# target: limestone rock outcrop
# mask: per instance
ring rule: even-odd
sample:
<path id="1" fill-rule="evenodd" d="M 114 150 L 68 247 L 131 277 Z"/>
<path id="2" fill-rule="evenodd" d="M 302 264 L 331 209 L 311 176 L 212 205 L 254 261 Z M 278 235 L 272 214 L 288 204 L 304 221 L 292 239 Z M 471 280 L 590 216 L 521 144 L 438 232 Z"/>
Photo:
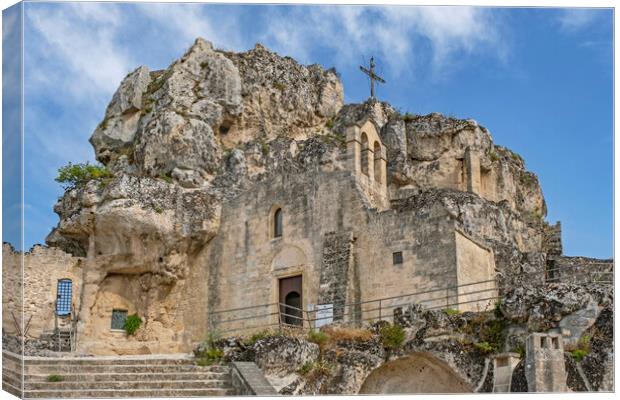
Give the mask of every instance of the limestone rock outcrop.
<path id="1" fill-rule="evenodd" d="M 206 315 L 192 315 L 192 305 L 204 304 L 211 278 L 209 244 L 219 231 L 223 206 L 254 185 L 269 183 L 275 177 L 285 182 L 289 176 L 315 177 L 321 173 L 340 171 L 346 175 L 349 164 L 347 127 L 372 122 L 387 150 L 387 208 L 396 213 L 408 212 L 425 221 L 446 214 L 456 229 L 492 250 L 501 294 L 508 285 L 527 283 L 527 274 L 544 274 L 549 247 L 557 256 L 556 230 L 545 222 L 546 206 L 538 180 L 517 154 L 493 143 L 490 132 L 472 119 L 462 120 L 435 113 L 424 116 L 402 114 L 389 104 L 372 99 L 360 104 L 343 105 L 343 88 L 337 73 L 317 65 L 304 66 L 289 57 L 283 57 L 259 45 L 243 54 L 221 51 L 199 38 L 186 53 L 164 70 L 153 71 L 141 66 L 122 80 L 91 140 L 97 158 L 114 177 L 67 190 L 54 208 L 61 220 L 47 239 L 47 243 L 87 260 L 84 287 L 84 321 L 91 317 L 100 324 L 111 311 L 111 304 L 126 293 L 138 299 L 126 307 L 146 317 L 141 333 L 130 339 L 135 347 L 117 351 L 134 351 L 165 337 L 159 348 L 182 341 L 186 347 L 206 324 Z M 378 356 L 359 360 L 359 365 L 371 365 Z M 340 372 L 355 376 L 361 368 Z M 373 210 L 370 203 L 363 203 L 364 210 Z M 193 333 L 185 325 L 197 327 Z M 113 340 L 112 335 L 98 339 Z"/>
<path id="2" fill-rule="evenodd" d="M 228 53 L 214 49 L 210 42 L 199 38 L 182 58 L 172 63 L 166 70 L 149 72 L 147 67 L 140 67 L 125 78 L 111 101 L 103 121 L 97 128 L 91 138 L 98 160 L 115 170 L 139 173 L 154 177 L 169 175 L 186 187 L 200 187 L 217 175 L 220 166 L 223 150 L 260 138 L 264 142 L 280 136 L 302 139 L 307 138 L 337 113 L 342 106 L 343 96 L 342 86 L 335 72 L 316 65 L 306 67 L 287 57 L 283 58 L 259 45 L 246 53 Z"/>

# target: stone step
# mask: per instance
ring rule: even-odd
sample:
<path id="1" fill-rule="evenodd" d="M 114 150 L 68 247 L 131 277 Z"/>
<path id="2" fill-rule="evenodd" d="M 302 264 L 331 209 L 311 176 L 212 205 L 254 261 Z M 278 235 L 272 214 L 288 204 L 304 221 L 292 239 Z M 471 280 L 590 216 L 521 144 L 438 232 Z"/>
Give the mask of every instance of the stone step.
<path id="1" fill-rule="evenodd" d="M 157 358 L 135 357 L 128 357 L 124 356 L 115 358 L 111 357 L 55 357 L 30 357 L 25 359 L 25 363 L 29 365 L 67 364 L 78 365 L 194 365 L 195 359 L 190 357 L 186 358 Z"/>
<path id="2" fill-rule="evenodd" d="M 20 388 L 4 381 L 2 383 L 2 390 L 20 398 L 22 397 L 22 393 Z"/>
<path id="3" fill-rule="evenodd" d="M 228 365 L 198 366 L 190 355 L 105 356 L 87 357 L 26 357 L 22 363 L 21 356 L 3 351 L 3 389 L 21 398 L 22 372 L 25 384 L 23 398 L 95 398 L 128 397 L 197 397 L 234 395 L 231 378 L 231 369 Z M 49 375 L 60 375 L 63 379 L 59 382 L 48 382 Z"/>
<path id="4" fill-rule="evenodd" d="M 127 373 L 123 374 L 105 373 L 97 373 L 71 374 L 63 375 L 64 382 L 73 382 L 71 381 L 86 382 L 117 381 L 146 381 L 159 380 L 163 381 L 170 380 L 224 380 L 229 379 L 230 373 L 218 372 L 199 372 L 191 372 L 177 373 L 173 372 L 167 373 Z M 27 382 L 47 382 L 49 374 L 28 374 L 24 376 Z"/>
<path id="5" fill-rule="evenodd" d="M 22 385 L 22 381 L 20 377 L 19 376 L 11 375 L 3 373 L 2 377 L 2 381 L 7 383 L 15 387 L 21 387 Z"/>
<path id="6" fill-rule="evenodd" d="M 212 389 L 179 389 L 147 390 L 136 389 L 128 390 L 107 389 L 95 390 L 32 390 L 24 391 L 24 398 L 89 398 L 134 397 L 143 397 L 147 398 L 158 397 L 198 397 L 234 395 L 234 389 L 210 388 Z"/>
<path id="7" fill-rule="evenodd" d="M 6 360 L 18 361 L 21 362 L 22 360 L 22 355 L 17 353 L 15 353 L 5 350 L 2 351 L 3 362 Z"/>
<path id="8" fill-rule="evenodd" d="M 147 364 L 133 365 L 77 365 L 69 363 L 49 364 L 31 365 L 26 363 L 24 370 L 25 374 L 53 374 L 88 373 L 168 373 L 177 372 L 175 373 L 195 372 L 229 372 L 228 367 L 222 366 L 216 366 L 202 367 L 195 365 L 151 365 Z"/>
<path id="9" fill-rule="evenodd" d="M 232 386 L 229 378 L 228 380 L 180 380 L 158 381 L 153 380 L 147 381 L 98 381 L 94 382 L 72 381 L 50 382 L 34 382 L 26 381 L 24 389 L 27 391 L 36 390 L 65 390 L 69 391 L 74 390 L 100 390 L 104 389 L 131 390 L 137 389 L 146 390 L 192 389 L 208 389 L 217 388 L 226 389 Z"/>

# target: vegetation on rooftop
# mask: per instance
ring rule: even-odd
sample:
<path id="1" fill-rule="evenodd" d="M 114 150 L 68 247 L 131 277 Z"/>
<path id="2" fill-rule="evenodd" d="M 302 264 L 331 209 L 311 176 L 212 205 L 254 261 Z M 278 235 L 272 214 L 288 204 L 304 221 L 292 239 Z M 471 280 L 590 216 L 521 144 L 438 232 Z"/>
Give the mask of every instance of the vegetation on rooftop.
<path id="1" fill-rule="evenodd" d="M 55 181 L 60 183 L 65 190 L 83 187 L 85 185 L 89 182 L 94 180 L 103 183 L 108 183 L 114 176 L 112 172 L 102 165 L 94 165 L 87 162 L 74 164 L 70 162 L 68 164 L 58 169 L 58 174 Z"/>

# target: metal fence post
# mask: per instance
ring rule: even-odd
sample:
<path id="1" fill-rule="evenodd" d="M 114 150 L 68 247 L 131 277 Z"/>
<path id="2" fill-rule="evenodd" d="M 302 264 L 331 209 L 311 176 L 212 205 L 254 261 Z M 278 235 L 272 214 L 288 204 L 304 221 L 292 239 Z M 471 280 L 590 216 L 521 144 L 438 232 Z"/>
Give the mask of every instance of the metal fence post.
<path id="1" fill-rule="evenodd" d="M 379 322 L 382 318 L 382 301 L 380 298 L 379 303 Z"/>

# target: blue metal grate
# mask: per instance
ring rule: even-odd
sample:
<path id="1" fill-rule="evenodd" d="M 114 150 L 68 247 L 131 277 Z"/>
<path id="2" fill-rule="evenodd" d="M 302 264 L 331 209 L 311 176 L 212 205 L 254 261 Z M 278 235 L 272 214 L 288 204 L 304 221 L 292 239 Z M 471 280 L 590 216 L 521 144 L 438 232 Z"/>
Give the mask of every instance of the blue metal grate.
<path id="1" fill-rule="evenodd" d="M 57 293 L 56 310 L 57 315 L 62 316 L 68 315 L 71 313 L 72 293 L 72 281 L 68 279 L 63 279 L 58 281 L 57 289 Z"/>

